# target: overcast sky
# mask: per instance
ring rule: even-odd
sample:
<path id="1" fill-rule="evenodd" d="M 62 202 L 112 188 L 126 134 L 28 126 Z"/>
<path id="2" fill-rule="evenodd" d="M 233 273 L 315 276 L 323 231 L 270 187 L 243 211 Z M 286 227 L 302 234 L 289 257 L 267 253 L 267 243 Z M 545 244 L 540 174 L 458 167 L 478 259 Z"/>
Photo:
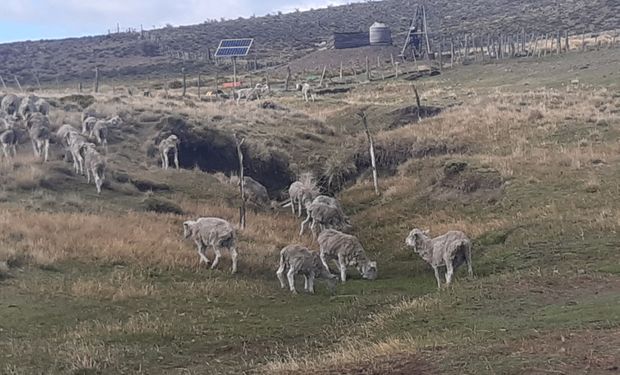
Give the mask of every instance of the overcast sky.
<path id="1" fill-rule="evenodd" d="M 118 22 L 123 30 L 129 27 L 138 28 L 143 25 L 145 29 L 162 26 L 169 23 L 175 26 L 200 23 L 208 19 L 247 17 L 253 15 L 262 15 L 279 11 L 289 12 L 298 9 L 303 10 L 353 2 L 355 0 L 0 0 L 0 42 L 27 40 L 50 39 L 77 36 L 103 34 L 109 29 L 115 29 Z"/>

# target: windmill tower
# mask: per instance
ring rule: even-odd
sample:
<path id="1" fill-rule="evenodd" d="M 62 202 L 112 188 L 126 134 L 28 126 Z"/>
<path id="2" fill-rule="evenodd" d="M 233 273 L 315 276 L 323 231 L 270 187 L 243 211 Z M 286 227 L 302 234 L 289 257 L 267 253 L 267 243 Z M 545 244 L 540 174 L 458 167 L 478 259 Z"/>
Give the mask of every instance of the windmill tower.
<path id="1" fill-rule="evenodd" d="M 410 24 L 406 39 L 401 52 L 400 57 L 406 59 L 408 55 L 417 59 L 430 58 L 431 51 L 428 33 L 428 29 L 426 13 L 427 8 L 425 4 L 423 3 L 417 5 L 414 15 Z"/>

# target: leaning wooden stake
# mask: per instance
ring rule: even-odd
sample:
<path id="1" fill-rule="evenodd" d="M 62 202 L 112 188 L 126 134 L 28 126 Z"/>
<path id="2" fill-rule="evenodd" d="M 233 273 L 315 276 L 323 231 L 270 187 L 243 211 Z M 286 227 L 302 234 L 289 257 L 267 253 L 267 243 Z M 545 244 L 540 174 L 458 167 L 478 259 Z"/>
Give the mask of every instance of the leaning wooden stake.
<path id="1" fill-rule="evenodd" d="M 186 73 L 185 68 L 182 68 L 183 82 L 183 86 L 182 97 L 185 97 L 186 95 L 187 86 L 186 85 Z"/>
<path id="2" fill-rule="evenodd" d="M 320 77 L 319 87 L 323 87 L 323 84 L 326 73 L 327 66 L 325 65 L 322 71 L 321 78 Z"/>
<path id="3" fill-rule="evenodd" d="M 243 159 L 243 155 L 241 147 L 245 140 L 245 138 L 241 138 L 236 134 L 234 135 L 235 139 L 236 145 L 239 162 L 239 182 L 241 198 L 240 215 L 240 228 L 245 230 L 246 222 L 246 201 L 245 197 L 244 174 Z"/>
<path id="4" fill-rule="evenodd" d="M 418 91 L 415 85 L 413 85 L 413 90 L 415 95 L 417 110 L 417 114 L 418 122 L 421 121 L 421 103 Z"/>
<path id="5" fill-rule="evenodd" d="M 369 144 L 370 153 L 373 178 L 374 188 L 376 195 L 380 195 L 378 184 L 378 178 L 377 171 L 375 154 L 374 143 L 373 139 L 370 133 L 367 121 L 367 116 L 365 112 L 361 112 L 357 114 L 361 118 L 365 131 Z"/>
<path id="6" fill-rule="evenodd" d="M 99 92 L 99 71 L 97 66 L 95 69 L 95 81 L 94 92 L 97 93 Z"/>
<path id="7" fill-rule="evenodd" d="M 289 91 L 289 87 L 291 78 L 291 71 L 290 66 L 287 66 L 287 74 L 285 82 L 285 91 Z"/>
<path id="8" fill-rule="evenodd" d="M 21 85 L 17 76 L 15 74 L 14 79 L 21 93 L 22 91 L 23 93 L 23 89 Z"/>
<path id="9" fill-rule="evenodd" d="M 366 77 L 368 82 L 372 81 L 371 80 L 371 74 L 369 60 L 368 56 L 366 56 Z"/>
<path id="10" fill-rule="evenodd" d="M 1 75 L 0 77 L 0 82 L 5 90 L 7 90 L 7 87 L 4 80 L 3 79 Z"/>

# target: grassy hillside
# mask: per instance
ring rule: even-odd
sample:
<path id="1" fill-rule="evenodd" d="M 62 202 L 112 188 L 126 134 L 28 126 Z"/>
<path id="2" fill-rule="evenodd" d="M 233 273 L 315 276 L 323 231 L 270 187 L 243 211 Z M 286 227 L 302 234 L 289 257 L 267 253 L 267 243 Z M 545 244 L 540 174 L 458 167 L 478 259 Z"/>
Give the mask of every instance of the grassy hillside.
<path id="1" fill-rule="evenodd" d="M 334 32 L 367 30 L 372 23 L 379 20 L 387 23 L 393 30 L 395 43 L 400 46 L 404 41 L 408 27 L 418 2 L 406 0 L 383 0 L 315 10 L 215 22 L 211 21 L 196 25 L 150 31 L 143 39 L 140 33 L 126 33 L 51 41 L 35 41 L 0 45 L 0 75 L 11 81 L 16 74 L 24 85 L 36 86 L 36 75 L 43 84 L 54 84 L 57 79 L 61 82 L 85 82 L 92 79 L 95 67 L 99 67 L 104 77 L 109 80 L 118 80 L 178 75 L 183 65 L 190 72 L 207 72 L 216 69 L 213 65 L 200 61 L 184 61 L 171 58 L 167 50 L 204 54 L 210 48 L 213 52 L 220 39 L 234 37 L 256 37 L 255 52 L 261 64 L 281 64 L 318 48 Z M 520 33 L 524 28 L 527 33 L 557 33 L 560 29 L 576 33 L 616 29 L 620 27 L 620 5 L 614 0 L 579 1 L 575 0 L 558 2 L 548 0 L 540 1 L 480 0 L 463 2 L 442 0 L 427 1 L 429 26 L 434 33 L 440 32 L 446 37 L 465 34 L 492 35 Z"/>
<path id="2" fill-rule="evenodd" d="M 101 197 L 54 152 L 55 160 L 43 165 L 31 159 L 29 147 L 22 147 L 16 163 L 1 165 L 0 220 L 0 372 L 9 374 L 60 373 L 236 374 L 240 373 L 325 374 L 480 374 L 615 373 L 620 365 L 620 266 L 617 257 L 620 206 L 618 202 L 620 121 L 619 51 L 614 49 L 583 54 L 574 53 L 537 60 L 466 66 L 416 82 L 425 105 L 444 107 L 440 114 L 418 122 L 396 121 L 412 105 L 411 82 L 396 80 L 357 86 L 350 92 L 320 97 L 317 103 L 303 104 L 298 97 L 282 94 L 269 98 L 287 110 L 262 109 L 255 103 L 240 105 L 201 103 L 173 96 L 169 99 L 98 96 L 94 107 L 101 113 L 120 113 L 126 123 L 113 131 L 109 160 L 108 182 Z M 299 240 L 316 248 L 308 236 L 298 239 L 299 221 L 286 210 L 251 210 L 246 231 L 240 231 L 240 271 L 231 277 L 227 258 L 215 272 L 200 267 L 194 245 L 182 239 L 182 221 L 198 216 L 218 216 L 237 222 L 237 187 L 221 183 L 213 172 L 227 171 L 235 160 L 225 157 L 210 167 L 209 147 L 227 149 L 233 130 L 248 136 L 248 165 L 282 166 L 291 176 L 309 169 L 325 176 L 341 176 L 339 196 L 369 256 L 379 262 L 379 278 L 371 283 L 351 271 L 352 277 L 331 296 L 320 282 L 315 295 L 296 295 L 280 289 L 275 272 L 279 248 Z M 413 227 L 429 228 L 434 236 L 458 228 L 474 239 L 474 279 L 459 271 L 451 289 L 437 291 L 432 270 L 404 244 L 404 238 Z M 183 171 L 160 171 L 150 150 L 153 141 L 174 128 L 194 147 L 181 149 Z M 366 149 L 354 112 L 365 109 L 377 143 L 381 196 L 375 196 L 367 169 Z M 83 99 L 51 93 L 53 123 L 76 122 Z M 269 177 L 274 198 L 284 181 Z M 264 172 L 251 170 L 259 180 Z"/>

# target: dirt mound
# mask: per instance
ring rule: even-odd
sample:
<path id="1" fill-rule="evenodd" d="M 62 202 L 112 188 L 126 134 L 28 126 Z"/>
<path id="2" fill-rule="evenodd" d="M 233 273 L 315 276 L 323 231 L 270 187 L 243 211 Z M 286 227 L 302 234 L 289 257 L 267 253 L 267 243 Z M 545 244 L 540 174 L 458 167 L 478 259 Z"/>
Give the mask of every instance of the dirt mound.
<path id="1" fill-rule="evenodd" d="M 404 126 L 409 124 L 418 122 L 421 119 L 437 116 L 443 109 L 439 107 L 429 106 L 422 106 L 418 109 L 417 105 L 407 106 L 408 107 L 401 108 L 390 113 L 390 116 L 394 118 L 394 119 L 388 128 L 392 129 Z"/>
<path id="2" fill-rule="evenodd" d="M 501 194 L 504 180 L 499 172 L 495 169 L 474 167 L 463 161 L 448 161 L 443 168 L 443 175 L 433 188 L 432 196 L 435 198 L 450 200 L 455 199 L 459 200 L 482 199 L 489 201 L 494 201 L 498 199 Z"/>

